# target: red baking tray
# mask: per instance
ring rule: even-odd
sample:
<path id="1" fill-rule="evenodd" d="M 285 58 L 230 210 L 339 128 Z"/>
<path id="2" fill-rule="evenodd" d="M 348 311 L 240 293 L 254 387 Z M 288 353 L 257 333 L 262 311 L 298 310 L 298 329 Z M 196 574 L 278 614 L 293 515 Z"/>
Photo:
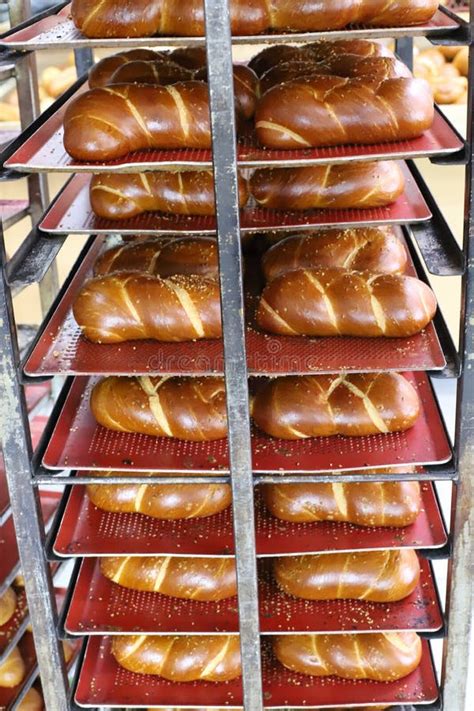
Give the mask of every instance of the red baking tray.
<path id="1" fill-rule="evenodd" d="M 149 675 L 142 675 L 129 672 L 119 666 L 111 654 L 111 637 L 99 637 L 89 638 L 75 697 L 76 702 L 82 707 L 168 707 L 227 706 L 232 708 L 241 707 L 243 702 L 241 680 L 218 684 L 209 682 L 177 683 Z M 267 642 L 263 643 L 262 655 L 264 674 L 264 704 L 266 708 L 296 707 L 319 708 L 347 705 L 422 703 L 433 703 L 439 695 L 428 641 L 422 640 L 423 652 L 421 664 L 412 674 L 397 682 L 386 683 L 382 682 L 342 680 L 335 677 L 320 678 L 301 675 L 285 669 L 273 656 Z"/>
<path id="2" fill-rule="evenodd" d="M 73 160 L 65 150 L 63 142 L 63 119 L 67 106 L 89 87 L 85 84 L 34 133 L 23 144 L 5 163 L 5 167 L 26 172 L 66 172 L 70 173 L 113 172 L 126 173 L 165 169 L 202 169 L 212 167 L 212 151 L 194 149 L 137 151 L 117 160 L 106 162 L 82 162 Z M 238 160 L 244 167 L 283 166 L 318 164 L 368 160 L 410 158 L 446 155 L 461 150 L 464 144 L 441 112 L 437 110 L 432 128 L 421 137 L 408 141 L 375 144 L 366 146 L 356 145 L 300 150 L 272 150 L 260 147 L 253 133 L 240 138 L 238 148 Z"/>
<path id="3" fill-rule="evenodd" d="M 167 234 L 171 233 L 186 234 L 215 234 L 216 227 L 215 217 L 184 216 L 155 213 L 147 213 L 130 219 L 117 221 L 100 218 L 93 213 L 89 196 L 91 176 L 82 174 L 73 177 L 49 209 L 39 227 L 50 234 L 107 234 L 119 232 L 121 234 Z M 392 204 L 386 207 L 371 209 L 348 209 L 344 210 L 324 209 L 292 212 L 266 209 L 255 206 L 249 206 L 241 211 L 240 226 L 242 232 L 254 232 L 313 228 L 323 226 L 351 227 L 361 225 L 406 224 L 430 219 L 432 215 L 411 173 L 404 162 L 399 162 L 405 177 L 406 188 L 404 194 Z"/>
<path id="4" fill-rule="evenodd" d="M 171 438 L 162 438 L 132 433 L 114 432 L 97 424 L 89 408 L 90 392 L 97 379 L 81 377 L 74 380 L 43 457 L 43 465 L 50 469 L 101 469 L 131 471 L 204 472 L 229 471 L 227 438 L 209 442 L 186 442 Z M 417 389 L 422 405 L 420 417 L 414 427 L 405 432 L 373 435 L 366 437 L 323 437 L 294 441 L 277 440 L 254 429 L 252 436 L 253 467 L 255 472 L 270 472 L 296 471 L 301 474 L 318 471 L 353 470 L 368 468 L 445 463 L 451 459 L 451 450 L 428 377 L 423 373 L 407 373 L 407 378 Z"/>
<path id="5" fill-rule="evenodd" d="M 10 688 L 0 687 L 0 708 L 6 711 L 12 708 L 21 692 L 25 683 L 27 683 L 29 679 L 35 670 L 36 666 L 36 656 L 32 633 L 26 632 L 20 641 L 18 646 L 26 667 L 24 679 L 18 686 Z"/>
<path id="6" fill-rule="evenodd" d="M 26 363 L 25 372 L 32 377 L 57 374 L 68 375 L 120 374 L 124 375 L 153 373 L 206 375 L 223 372 L 224 359 L 221 339 L 198 342 L 166 343 L 154 341 L 131 341 L 120 344 L 94 344 L 84 339 L 72 313 L 72 304 L 87 278 L 92 275 L 92 267 L 103 246 L 105 237 L 98 237 L 72 280 Z M 257 303 L 257 295 L 247 291 L 247 312 L 250 320 L 247 329 L 247 361 L 250 374 L 287 374 L 405 370 L 437 370 L 445 367 L 445 360 L 433 323 L 429 324 L 424 331 L 410 338 L 356 338 L 348 337 L 312 338 L 268 335 L 258 330 L 252 323 Z M 407 269 L 408 274 L 417 275 L 412 264 Z"/>
<path id="7" fill-rule="evenodd" d="M 175 555 L 228 556 L 234 553 L 234 543 L 231 508 L 208 518 L 171 521 L 166 521 L 135 513 L 110 513 L 100 510 L 91 503 L 86 493 L 86 487 L 78 485 L 72 487 L 53 548 L 56 555 L 64 557 L 147 555 Z M 258 556 L 276 556 L 333 551 L 409 548 L 442 548 L 447 543 L 447 535 L 431 482 L 421 482 L 422 506 L 418 518 L 412 525 L 402 528 L 364 527 L 337 522 L 295 523 L 285 522 L 273 517 L 265 507 L 257 486 L 256 493 L 256 547 Z"/>
<path id="8" fill-rule="evenodd" d="M 8 48 L 25 50 L 46 49 L 52 47 L 70 49 L 74 47 L 92 47 L 129 48 L 146 45 L 147 47 L 164 46 L 200 45 L 204 43 L 204 38 L 188 37 L 169 37 L 163 36 L 140 38 L 102 39 L 88 39 L 84 37 L 69 18 L 71 5 L 67 5 L 59 14 L 50 16 L 14 33 L 0 41 L 0 45 Z M 393 28 L 368 28 L 360 26 L 342 30 L 311 33 L 290 33 L 282 34 L 276 33 L 233 37 L 233 44 L 258 44 L 268 42 L 285 42 L 314 41 L 318 39 L 336 39 L 345 37 L 370 39 L 384 37 L 417 36 L 421 35 L 434 36 L 457 29 L 459 24 L 440 9 L 428 23 L 418 25 Z"/>
<path id="9" fill-rule="evenodd" d="M 83 560 L 66 619 L 65 630 L 75 635 L 118 634 L 142 634 L 239 633 L 239 620 L 236 597 L 218 602 L 200 602 L 193 600 L 180 600 L 156 593 L 133 591 L 115 584 L 102 575 L 98 558 L 88 558 Z M 281 592 L 274 580 L 268 560 L 261 560 L 259 566 L 259 599 L 261 632 L 267 634 L 302 632 L 320 633 L 415 630 L 421 632 L 435 632 L 443 627 L 443 619 L 440 604 L 429 562 L 420 558 L 421 576 L 417 589 L 403 601 L 387 604 L 379 604 L 355 600 L 333 601 L 316 601 L 300 600 Z"/>
<path id="10" fill-rule="evenodd" d="M 0 596 L 5 590 L 12 583 L 19 571 L 19 557 L 14 527 L 13 518 L 9 517 L 5 524 L 0 527 L 0 547 L 1 551 L 0 560 Z M 45 523 L 49 521 L 57 507 L 62 495 L 61 492 L 42 491 L 40 495 L 42 512 Z"/>
<path id="11" fill-rule="evenodd" d="M 17 597 L 17 607 L 11 619 L 6 623 L 0 627 L 0 664 L 2 663 L 25 630 L 28 623 L 28 613 L 25 589 L 14 587 Z"/>

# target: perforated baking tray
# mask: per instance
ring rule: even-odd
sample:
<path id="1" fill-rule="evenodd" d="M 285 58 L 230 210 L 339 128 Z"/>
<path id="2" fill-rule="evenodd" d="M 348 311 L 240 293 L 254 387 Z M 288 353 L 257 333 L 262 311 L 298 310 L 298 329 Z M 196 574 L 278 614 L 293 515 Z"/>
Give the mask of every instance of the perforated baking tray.
<path id="1" fill-rule="evenodd" d="M 125 173 L 142 172 L 147 170 L 178 169 L 199 170 L 212 167 L 212 151 L 192 149 L 138 151 L 116 160 L 105 162 L 84 162 L 73 160 L 65 150 L 63 142 L 63 118 L 68 105 L 89 86 L 85 83 L 63 106 L 42 124 L 5 163 L 5 167 L 26 172 L 48 172 L 87 173 L 112 172 Z M 433 126 L 419 138 L 408 141 L 374 144 L 365 146 L 357 145 L 297 150 L 272 150 L 260 147 L 253 132 L 240 138 L 238 145 L 238 161 L 246 168 L 270 166 L 287 166 L 335 163 L 350 161 L 409 158 L 446 155 L 463 149 L 463 142 L 440 111 L 436 110 Z"/>
<path id="2" fill-rule="evenodd" d="M 32 633 L 26 632 L 21 639 L 18 646 L 21 654 L 25 663 L 25 673 L 23 681 L 15 687 L 10 688 L 0 687 L 0 708 L 8 711 L 12 708 L 26 683 L 34 672 L 36 667 L 36 656 Z"/>
<path id="3" fill-rule="evenodd" d="M 43 457 L 43 465 L 50 469 L 106 469 L 129 471 L 212 472 L 229 470 L 227 438 L 209 442 L 186 442 L 175 439 L 112 431 L 97 424 L 90 410 L 89 401 L 91 390 L 97 379 L 81 377 L 74 380 Z M 368 468 L 445 463 L 451 459 L 451 450 L 429 380 L 424 373 L 406 373 L 407 378 L 417 390 L 422 404 L 420 417 L 409 431 L 360 437 L 343 437 L 339 436 L 312 438 L 306 440 L 288 441 L 272 438 L 254 429 L 252 433 L 253 468 L 255 472 L 273 472 L 296 471 L 301 474 L 318 471 L 332 471 L 336 469 L 353 470 Z"/>
<path id="4" fill-rule="evenodd" d="M 209 682 L 177 683 L 149 675 L 141 675 L 126 671 L 117 664 L 111 653 L 111 637 L 90 637 L 80 674 L 75 699 L 80 706 L 89 707 L 105 706 L 114 707 L 178 707 L 216 706 L 241 707 L 243 702 L 241 680 L 218 684 Z M 343 680 L 335 677 L 320 678 L 306 676 L 288 671 L 273 657 L 267 641 L 263 643 L 262 656 L 264 672 L 264 704 L 266 708 L 296 707 L 311 708 L 353 704 L 363 705 L 376 704 L 428 703 L 437 700 L 438 690 L 428 642 L 424 639 L 422 660 L 418 669 L 400 681 L 387 683 L 380 682 Z"/>
<path id="5" fill-rule="evenodd" d="M 95 344 L 84 339 L 72 313 L 72 305 L 84 283 L 92 274 L 92 267 L 102 248 L 104 237 L 98 237 L 77 271 L 37 342 L 25 365 L 25 373 L 33 377 L 58 374 L 69 375 L 120 374 L 124 375 L 158 373 L 177 375 L 204 375 L 223 373 L 223 348 L 221 339 L 179 343 L 162 343 L 155 341 L 131 341 L 116 345 Z M 315 338 L 268 335 L 259 331 L 253 322 L 258 299 L 257 294 L 247 291 L 247 313 L 249 321 L 246 340 L 248 370 L 253 375 L 303 374 L 312 373 L 406 370 L 441 370 L 446 364 L 433 322 L 420 333 L 408 338 L 357 338 L 347 337 Z M 417 275 L 411 263 L 406 274 Z"/>
<path id="6" fill-rule="evenodd" d="M 97 217 L 93 212 L 89 196 L 91 176 L 82 174 L 73 177 L 51 206 L 39 226 L 41 230 L 51 234 L 108 234 L 112 233 L 129 234 L 216 234 L 216 221 L 214 217 L 206 217 L 149 213 L 125 220 L 109 220 Z M 346 209 L 342 210 L 326 209 L 299 211 L 285 211 L 265 209 L 251 204 L 240 212 L 240 228 L 243 233 L 311 228 L 324 226 L 349 227 L 364 225 L 406 224 L 430 219 L 432 215 L 410 171 L 404 162 L 399 163 L 405 177 L 405 192 L 392 204 L 386 207 L 367 209 Z"/>
<path id="7" fill-rule="evenodd" d="M 213 516 L 197 519 L 166 521 L 135 513 L 108 513 L 94 506 L 86 495 L 86 487 L 79 485 L 72 487 L 53 547 L 55 555 L 66 557 L 149 555 L 172 555 L 176 556 L 197 555 L 215 557 L 231 555 L 235 552 L 231 508 Z M 420 514 L 412 525 L 402 528 L 364 527 L 337 522 L 295 523 L 285 522 L 273 517 L 265 507 L 257 486 L 256 492 L 256 548 L 258 556 L 276 556 L 333 551 L 392 549 L 408 547 L 426 549 L 443 547 L 447 541 L 447 535 L 431 482 L 421 482 L 422 504 Z"/>
<path id="8" fill-rule="evenodd" d="M 0 627 L 0 665 L 5 659 L 11 650 L 23 633 L 28 623 L 28 615 L 26 595 L 24 589 L 15 587 L 14 589 L 17 596 L 17 605 L 14 613 L 10 620 Z"/>
<path id="9" fill-rule="evenodd" d="M 2 527 L 0 527 L 0 547 L 1 551 L 0 560 L 0 595 L 4 593 L 19 572 L 19 556 L 16 539 L 13 518 L 9 517 Z M 45 525 L 51 518 L 56 509 L 62 494 L 60 492 L 42 491 L 40 495 L 41 505 Z"/>
<path id="10" fill-rule="evenodd" d="M 83 561 L 65 622 L 65 630 L 73 635 L 159 633 L 163 634 L 216 633 L 239 633 L 237 601 L 236 597 L 216 602 L 199 602 L 195 600 L 180 600 L 156 593 L 133 591 L 115 584 L 101 574 L 99 558 L 88 558 Z M 404 600 L 395 603 L 381 604 L 353 600 L 335 601 L 315 601 L 301 600 L 283 593 L 273 578 L 270 561 L 262 560 L 259 564 L 259 600 L 261 631 L 266 634 L 301 632 L 314 632 L 329 633 L 345 631 L 365 632 L 369 631 L 414 630 L 421 632 L 435 632 L 444 625 L 441 610 L 429 562 L 420 558 L 421 570 L 420 583 L 414 592 Z"/>

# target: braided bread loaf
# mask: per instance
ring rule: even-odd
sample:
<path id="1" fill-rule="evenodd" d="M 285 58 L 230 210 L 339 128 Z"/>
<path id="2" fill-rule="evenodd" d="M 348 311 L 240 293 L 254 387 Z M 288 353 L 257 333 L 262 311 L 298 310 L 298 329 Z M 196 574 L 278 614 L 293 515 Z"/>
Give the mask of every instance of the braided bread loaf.
<path id="1" fill-rule="evenodd" d="M 214 181 L 212 171 L 167 172 L 159 171 L 158 172 L 131 174 L 97 174 L 93 176 L 90 186 L 90 198 L 93 212 L 100 217 L 113 220 L 130 218 L 143 213 L 154 211 L 182 215 L 215 215 Z M 239 199 L 241 208 L 248 202 L 248 186 L 246 180 L 239 176 Z"/>
<path id="2" fill-rule="evenodd" d="M 5 688 L 12 688 L 18 686 L 23 681 L 26 671 L 26 667 L 18 647 L 15 647 L 3 663 L 0 664 L 0 687 Z"/>
<path id="3" fill-rule="evenodd" d="M 403 527 L 414 524 L 422 507 L 419 482 L 411 482 L 347 483 L 270 484 L 263 487 L 265 505 L 273 516 L 285 521 L 300 523 L 327 521 L 345 522 L 368 527 Z M 395 473 L 395 469 L 381 469 L 379 473 Z"/>
<path id="4" fill-rule="evenodd" d="M 125 432 L 137 432 L 149 435 L 195 441 L 204 441 L 220 439 L 226 437 L 227 427 L 225 400 L 225 387 L 223 379 L 218 377 L 184 377 L 162 378 L 145 376 L 133 378 L 112 376 L 103 379 L 93 388 L 90 403 L 92 413 L 99 424 L 113 430 Z"/>
<path id="5" fill-rule="evenodd" d="M 392 79 L 413 77 L 410 71 L 402 62 L 393 57 L 363 57 L 348 54 L 338 56 L 334 55 L 318 63 L 310 56 L 297 60 L 293 60 L 286 63 L 280 63 L 266 71 L 260 79 L 260 91 L 262 95 L 272 88 L 282 83 L 297 80 L 319 76 L 336 76 L 354 79 L 368 79 L 375 82 L 381 82 Z"/>
<path id="6" fill-rule="evenodd" d="M 125 558 L 117 557 L 100 558 L 100 566 L 102 574 L 116 584 L 134 590 L 159 593 L 176 598 L 194 600 L 205 602 L 218 601 L 236 596 L 236 581 L 235 560 L 231 558 L 167 557 L 139 557 L 134 556 Z"/>
<path id="7" fill-rule="evenodd" d="M 253 196 L 260 205 L 270 209 L 287 210 L 300 210 L 330 208 L 334 209 L 349 208 L 370 208 L 390 205 L 404 192 L 405 182 L 399 164 L 393 161 L 381 161 L 379 162 L 363 162 L 336 164 L 324 166 L 320 165 L 290 168 L 264 169 L 255 171 L 250 180 L 250 189 Z"/>
<path id="8" fill-rule="evenodd" d="M 199 275 L 205 277 L 218 277 L 218 258 L 217 243 L 215 239 L 208 237 L 197 237 L 195 238 L 154 238 L 136 243 L 132 242 L 109 249 L 102 254 L 94 265 L 94 275 L 99 276 L 123 270 L 144 272 L 165 278 L 178 274 L 187 275 Z"/>
<path id="9" fill-rule="evenodd" d="M 214 682 L 223 682 L 238 678 L 241 674 L 241 667 L 239 637 L 235 635 L 203 636 L 198 635 L 173 637 L 169 636 L 122 636 L 113 636 L 112 653 L 119 665 L 132 672 L 157 675 L 174 682 L 189 682 L 199 680 Z"/>
<path id="10" fill-rule="evenodd" d="M 285 335 L 376 337 L 407 337 L 419 333 L 432 321 L 438 306 L 433 292 L 426 284 L 414 277 L 395 274 L 376 274 L 369 272 L 357 272 L 339 268 L 322 269 L 302 269 L 285 273 L 277 277 L 266 286 L 262 294 L 257 312 L 257 323 L 264 331 Z"/>
<path id="11" fill-rule="evenodd" d="M 121 67 L 129 63 L 137 60 L 148 61 L 156 61 L 160 59 L 164 62 L 168 60 L 168 55 L 164 53 L 146 49 L 135 49 L 122 52 L 106 57 L 98 62 L 90 69 L 88 79 L 89 87 L 94 88 L 106 86 L 116 71 Z"/>
<path id="12" fill-rule="evenodd" d="M 368 228 L 340 230 L 336 229 L 324 230 L 288 237 L 273 245 L 263 256 L 262 263 L 265 279 L 269 281 L 291 270 L 339 267 L 359 271 L 368 271 L 376 273 L 404 273 L 407 263 L 407 253 L 406 248 L 390 228 Z"/>
<path id="13" fill-rule="evenodd" d="M 68 105 L 64 119 L 64 145 L 66 150 L 74 159 L 89 161 L 110 161 L 141 149 L 211 148 L 211 140 L 208 91 L 206 82 L 188 81 L 165 87 L 146 85 L 123 84 L 86 91 Z"/>
<path id="14" fill-rule="evenodd" d="M 288 635 L 275 637 L 273 647 L 277 659 L 286 667 L 297 672 L 313 676 L 335 676 L 352 679 L 368 679 L 385 682 L 398 680 L 408 675 L 420 665 L 422 649 L 421 640 L 415 632 L 395 632 L 393 633 L 338 634 L 324 635 Z"/>
<path id="15" fill-rule="evenodd" d="M 350 24 L 364 24 L 372 26 L 392 26 L 415 25 L 429 20 L 437 10 L 439 0 L 375 0 L 345 0 L 326 2 L 318 0 L 230 0 L 231 28 L 234 35 L 254 35 L 268 30 L 321 31 L 342 28 Z M 95 38 L 122 37 L 144 37 L 156 35 L 203 36 L 205 29 L 203 0 L 136 0 L 122 8 L 118 0 L 102 0 L 99 7 L 96 0 L 72 0 L 72 16 L 76 25 L 86 37 Z"/>
<path id="16" fill-rule="evenodd" d="M 278 377 L 267 381 L 257 392 L 251 403 L 251 411 L 253 419 L 259 428 L 273 437 L 292 440 L 331 435 L 361 436 L 407 430 L 414 425 L 420 414 L 420 403 L 416 389 L 399 373 L 384 372 L 348 375 L 327 375 Z"/>
<path id="17" fill-rule="evenodd" d="M 413 549 L 387 550 L 296 556 L 277 558 L 273 565 L 273 574 L 279 586 L 285 593 L 299 598 L 311 600 L 356 599 L 380 603 L 396 602 L 409 596 L 417 587 L 420 577 L 420 566 L 418 557 Z"/>
<path id="18" fill-rule="evenodd" d="M 309 147 L 334 146 L 352 144 L 371 144 L 405 140 L 418 137 L 431 127 L 434 117 L 434 106 L 432 93 L 428 83 L 423 80 L 408 78 L 400 78 L 378 81 L 374 79 L 352 79 L 329 76 L 316 76 L 312 78 L 291 81 L 274 87 L 263 95 L 259 102 L 255 116 L 257 138 L 263 146 L 275 149 L 298 149 Z"/>
<path id="19" fill-rule="evenodd" d="M 96 343 L 118 343 L 131 340 L 151 339 L 171 342 L 219 338 L 221 333 L 220 292 L 217 280 L 191 275 L 178 275 L 163 279 L 146 273 L 121 272 L 90 279 L 80 291 L 73 305 L 73 314 L 85 338 Z"/>
<path id="20" fill-rule="evenodd" d="M 9 587 L 4 594 L 0 596 L 0 626 L 5 625 L 11 618 L 15 612 L 17 605 L 17 596 L 13 588 Z"/>
<path id="21" fill-rule="evenodd" d="M 381 57 L 387 57 L 394 58 L 394 54 L 383 44 L 362 39 L 341 39 L 330 41 L 321 40 L 301 46 L 285 44 L 268 46 L 252 57 L 248 65 L 259 77 L 263 76 L 267 71 L 278 65 L 304 61 L 316 63 L 326 61 L 332 61 L 335 57 L 348 56 L 356 56 L 360 58 Z"/>
<path id="22" fill-rule="evenodd" d="M 171 485 L 161 484 L 133 484 L 125 483 L 121 485 L 90 484 L 86 487 L 88 498 L 98 508 L 105 511 L 116 513 L 138 513 L 162 520 L 196 519 L 215 515 L 227 509 L 231 503 L 231 489 L 229 485 L 223 484 L 175 484 Z M 126 476 L 128 472 L 108 472 L 112 476 Z"/>

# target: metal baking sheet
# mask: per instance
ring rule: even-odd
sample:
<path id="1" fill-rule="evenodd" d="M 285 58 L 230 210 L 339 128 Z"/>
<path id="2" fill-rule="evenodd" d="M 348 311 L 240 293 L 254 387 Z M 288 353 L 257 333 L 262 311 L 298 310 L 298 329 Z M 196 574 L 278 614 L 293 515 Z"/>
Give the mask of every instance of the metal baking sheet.
<path id="1" fill-rule="evenodd" d="M 2 553 L 0 557 L 0 595 L 3 594 L 13 581 L 19 571 L 19 556 L 16 539 L 13 518 L 9 517 L 5 524 L 0 527 L 0 546 Z M 61 497 L 61 492 L 53 491 L 42 491 L 40 494 L 41 505 L 43 516 L 45 523 L 49 521 L 57 507 Z"/>
<path id="2" fill-rule="evenodd" d="M 52 46 L 58 49 L 105 47 L 116 49 L 137 47 L 145 45 L 148 47 L 193 46 L 204 44 L 204 37 L 172 37 L 160 36 L 141 38 L 101 39 L 86 39 L 69 18 L 70 10 L 69 4 L 58 14 L 46 18 L 12 34 L 0 41 L 0 46 L 28 51 L 46 49 Z M 322 39 L 332 40 L 347 37 L 372 39 L 385 37 L 422 36 L 434 37 L 458 29 L 459 23 L 440 9 L 429 22 L 421 25 L 390 28 L 370 28 L 359 26 L 343 30 L 308 33 L 276 33 L 233 37 L 233 45 L 283 42 L 289 43 Z"/>
<path id="3" fill-rule="evenodd" d="M 28 615 L 26 595 L 24 588 L 14 587 L 14 590 L 17 596 L 17 603 L 14 614 L 4 625 L 0 626 L 0 664 L 3 662 L 24 632 L 28 622 Z"/>
<path id="4" fill-rule="evenodd" d="M 90 392 L 97 379 L 77 377 L 72 385 L 43 457 L 44 467 L 51 469 L 101 469 L 131 471 L 206 472 L 227 472 L 229 468 L 227 438 L 208 442 L 192 442 L 146 435 L 111 431 L 97 424 L 89 407 Z M 296 471 L 300 474 L 321 471 L 372 469 L 383 467 L 444 463 L 450 460 L 452 455 L 446 432 L 427 376 L 423 373 L 406 373 L 407 378 L 417 389 L 422 406 L 420 416 L 414 426 L 409 431 L 360 437 L 321 437 L 295 441 L 277 440 L 253 428 L 252 437 L 253 468 L 255 472 L 273 472 Z"/>
<path id="5" fill-rule="evenodd" d="M 174 169 L 200 170 L 212 167 L 212 151 L 196 149 L 137 151 L 117 160 L 105 162 L 83 162 L 73 160 L 65 150 L 63 142 L 63 118 L 68 105 L 89 86 L 85 84 L 34 133 L 22 145 L 5 163 L 6 167 L 25 172 L 44 172 L 91 173 L 107 172 L 128 173 Z M 296 150 L 274 150 L 260 147 L 253 132 L 240 138 L 238 146 L 238 162 L 245 168 L 270 166 L 277 167 L 386 159 L 396 159 L 446 155 L 461 150 L 464 144 L 441 112 L 436 109 L 433 126 L 420 137 L 412 140 L 375 144 L 364 146 L 356 145 Z"/>
<path id="6" fill-rule="evenodd" d="M 129 234 L 209 234 L 214 235 L 216 231 L 216 221 L 214 217 L 208 217 L 146 213 L 133 218 L 119 221 L 100 218 L 94 214 L 90 203 L 89 192 L 91 176 L 82 174 L 73 177 L 51 206 L 39 226 L 41 230 L 51 234 L 108 234 L 112 233 Z M 325 209 L 298 211 L 269 210 L 256 206 L 249 206 L 241 211 L 240 220 L 241 233 L 283 230 L 287 231 L 323 227 L 348 227 L 374 225 L 403 224 L 429 220 L 432 215 L 410 171 L 404 162 L 399 162 L 405 178 L 405 192 L 392 204 L 386 207 L 367 209 Z"/>
<path id="7" fill-rule="evenodd" d="M 89 639 L 74 700 L 81 706 L 95 708 L 99 706 L 116 707 L 185 707 L 210 706 L 235 708 L 243 706 L 241 679 L 225 683 L 200 682 L 186 683 L 169 682 L 159 677 L 129 672 L 119 666 L 111 654 L 111 637 L 94 636 Z M 438 689 L 428 641 L 422 640 L 423 652 L 421 664 L 412 674 L 396 682 L 385 683 L 362 680 L 345 680 L 334 677 L 309 677 L 286 670 L 273 656 L 266 640 L 262 646 L 264 701 L 265 708 L 320 708 L 344 705 L 432 703 L 438 698 Z"/>
<path id="8" fill-rule="evenodd" d="M 112 374 L 123 375 L 159 373 L 173 375 L 209 375 L 223 372 L 224 359 L 222 341 L 218 339 L 179 343 L 166 343 L 154 341 L 131 341 L 118 344 L 95 344 L 84 339 L 72 313 L 72 305 L 85 280 L 92 275 L 92 267 L 103 246 L 104 237 L 98 237 L 77 271 L 58 306 L 43 331 L 25 365 L 25 373 L 32 377 L 48 375 L 81 375 Z M 446 363 L 433 322 L 420 333 L 408 338 L 366 338 L 344 337 L 317 338 L 277 336 L 263 333 L 252 324 L 257 302 L 257 296 L 247 292 L 247 309 L 249 320 L 247 331 L 247 358 L 249 373 L 253 375 L 267 375 L 402 370 L 440 370 Z M 417 275 L 411 263 L 406 274 Z"/>
<path id="9" fill-rule="evenodd" d="M 29 681 L 36 668 L 36 654 L 32 634 L 26 631 L 19 643 L 19 649 L 25 663 L 25 673 L 23 681 L 15 687 L 10 688 L 0 687 L 0 708 L 8 711 L 12 708 L 23 689 L 24 685 Z"/>
<path id="10" fill-rule="evenodd" d="M 103 511 L 92 504 L 87 495 L 85 486 L 77 485 L 72 487 L 53 547 L 54 553 L 62 557 L 88 557 L 140 555 L 158 555 L 224 557 L 235 552 L 231 508 L 206 518 L 183 520 L 161 520 L 136 513 L 112 513 Z M 420 514 L 412 525 L 401 528 L 387 527 L 365 527 L 339 522 L 292 523 L 283 521 L 272 516 L 265 506 L 257 486 L 256 492 L 256 550 L 259 557 L 269 557 L 324 552 L 338 552 L 354 550 L 396 549 L 400 548 L 435 549 L 443 547 L 447 541 L 447 534 L 431 482 L 420 483 L 422 502 Z"/>
<path id="11" fill-rule="evenodd" d="M 83 560 L 65 622 L 65 630 L 72 635 L 123 634 L 139 634 L 239 633 L 239 621 L 236 597 L 216 602 L 201 602 L 194 600 L 181 600 L 156 593 L 135 591 L 115 584 L 101 574 L 99 558 L 88 558 Z M 282 592 L 274 580 L 268 559 L 259 563 L 259 601 L 261 632 L 265 634 L 304 632 L 324 633 L 415 630 L 424 633 L 437 631 L 443 627 L 442 612 L 429 562 L 420 558 L 421 575 L 419 584 L 413 593 L 402 601 L 387 604 L 353 600 L 340 600 L 312 601 L 298 599 Z"/>

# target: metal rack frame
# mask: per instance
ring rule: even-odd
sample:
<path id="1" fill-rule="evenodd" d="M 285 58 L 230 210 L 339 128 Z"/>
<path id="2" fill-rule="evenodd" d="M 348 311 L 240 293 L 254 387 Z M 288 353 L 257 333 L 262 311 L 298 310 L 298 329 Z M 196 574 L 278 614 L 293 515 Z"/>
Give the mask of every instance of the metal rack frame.
<path id="1" fill-rule="evenodd" d="M 244 704 L 246 711 L 262 711 L 262 694 L 254 523 L 254 483 L 283 480 L 277 473 L 253 477 L 250 453 L 249 411 L 243 311 L 242 257 L 240 248 L 236 144 L 228 0 L 205 0 L 211 109 L 223 322 L 231 472 L 231 477 L 187 477 L 187 482 L 228 481 L 232 483 L 243 673 Z M 1 355 L 0 395 L 4 410 L 0 422 L 1 437 L 22 566 L 31 573 L 25 580 L 46 706 L 53 711 L 64 711 L 75 706 L 69 692 L 65 665 L 57 635 L 57 621 L 51 577 L 44 553 L 45 543 L 37 490 L 39 484 L 76 484 L 88 482 L 87 477 L 54 475 L 41 468 L 41 454 L 70 384 L 67 380 L 37 452 L 33 456 L 22 384 L 26 381 L 22 374 L 12 303 L 12 287 L 16 290 L 43 278 L 65 240 L 41 235 L 36 226 L 48 202 L 45 176 L 29 176 L 31 210 L 34 226 L 16 257 L 8 264 L 1 239 L 0 312 Z M 435 217 L 429 227 L 411 228 L 431 271 L 440 274 L 462 274 L 463 286 L 459 363 L 455 361 L 446 375 L 459 378 L 456 432 L 453 463 L 428 469 L 421 475 L 338 475 L 338 481 L 422 479 L 454 480 L 454 489 L 450 545 L 452 549 L 442 690 L 446 711 L 465 711 L 470 629 L 473 597 L 470 575 L 473 563 L 474 397 L 474 227 L 474 154 L 472 126 L 474 98 L 474 0 L 470 0 L 471 22 L 447 38 L 431 39 L 435 43 L 470 44 L 468 124 L 467 151 L 446 161 L 466 164 L 466 192 L 464 250 L 461 254 L 427 187 L 421 182 Z M 34 54 L 28 53 L 12 55 L 17 74 L 23 126 L 26 130 L 39 114 Z M 10 0 L 12 24 L 29 24 L 31 12 L 30 0 Z M 93 59 L 88 48 L 75 50 L 79 75 L 85 72 Z M 412 53 L 412 40 L 398 39 L 398 52 L 410 65 Z M 293 474 L 285 476 L 283 481 L 332 481 L 331 475 L 303 477 Z M 53 275 L 45 288 L 48 297 L 57 290 Z M 177 477 L 159 478 L 160 483 L 183 481 Z M 128 481 L 150 482 L 150 478 L 131 476 Z M 1 179 L 18 178 L 4 170 Z M 443 701 L 425 708 L 442 708 Z"/>

